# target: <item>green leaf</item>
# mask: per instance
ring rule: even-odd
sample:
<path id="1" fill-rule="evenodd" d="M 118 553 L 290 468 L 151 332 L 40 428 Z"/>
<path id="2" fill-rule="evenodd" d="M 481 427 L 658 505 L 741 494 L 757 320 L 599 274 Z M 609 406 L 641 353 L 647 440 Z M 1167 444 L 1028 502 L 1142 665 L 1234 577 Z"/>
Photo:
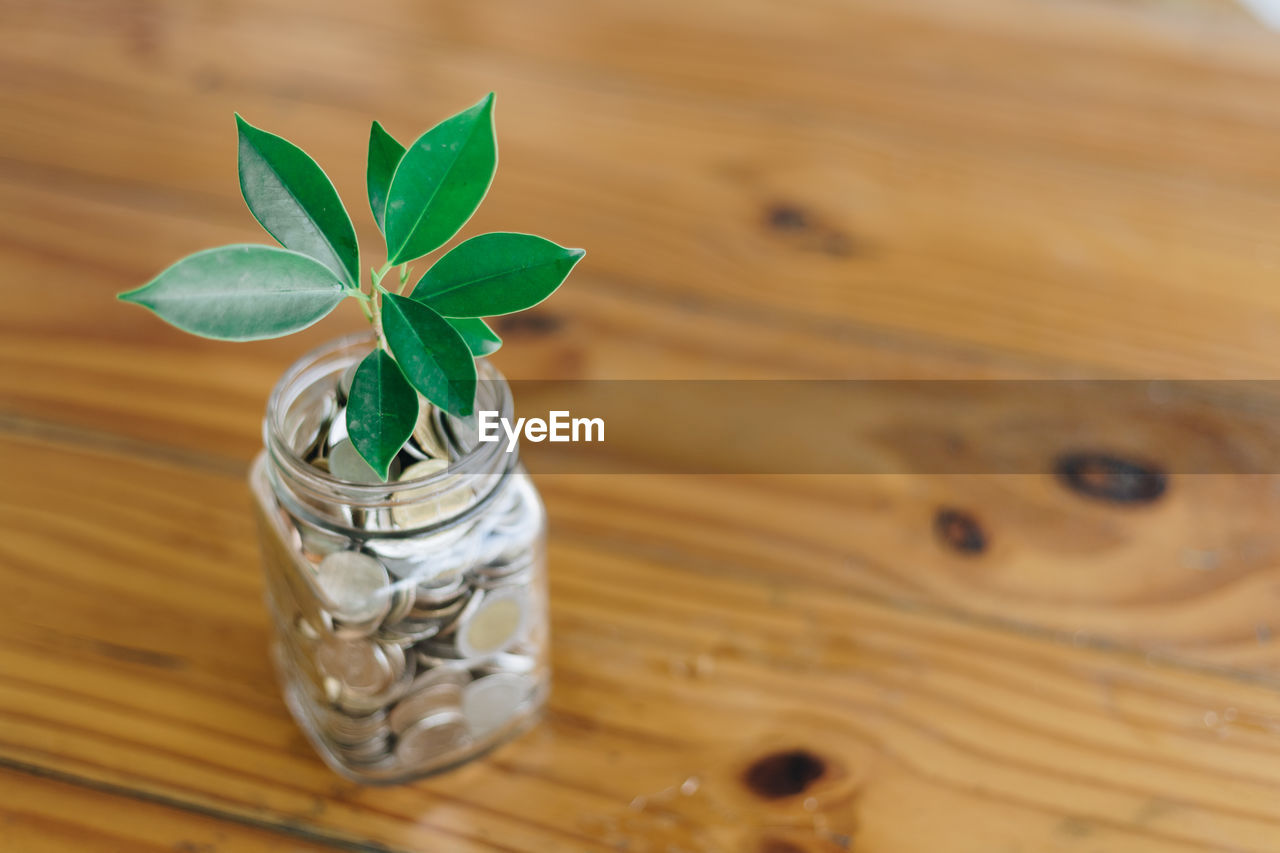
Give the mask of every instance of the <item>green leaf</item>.
<path id="1" fill-rule="evenodd" d="M 192 334 L 215 339 L 241 341 L 279 337 L 306 328 L 325 316 L 345 297 L 344 287 L 329 268 L 304 254 L 270 246 L 240 244 L 202 251 L 180 260 L 143 287 L 117 295 L 119 299 L 142 305 L 173 325 Z"/>
<path id="2" fill-rule="evenodd" d="M 477 317 L 503 315 L 527 309 L 539 303 L 556 290 L 585 253 L 582 249 L 565 248 L 535 235 L 500 232 L 476 236 L 456 246 L 427 271 L 414 288 L 411 298 L 431 307 L 446 317 Z"/>
<path id="3" fill-rule="evenodd" d="M 440 123 L 417 139 L 407 150 L 396 169 L 389 189 L 385 221 L 389 258 L 393 265 L 423 256 L 444 244 L 464 225 L 478 207 L 493 179 L 497 158 L 492 112 L 494 97 L 492 92 L 475 105 Z"/>
<path id="4" fill-rule="evenodd" d="M 406 149 L 384 129 L 379 122 L 374 121 L 371 126 L 366 179 L 368 196 L 372 213 L 380 230 L 385 232 L 384 219 L 388 193 L 393 175 Z"/>
<path id="5" fill-rule="evenodd" d="M 348 435 L 356 450 L 382 480 L 386 480 L 390 464 L 412 433 L 418 418 L 418 396 L 391 355 L 379 347 L 364 358 L 355 372 L 348 398 L 346 414 Z"/>
<path id="6" fill-rule="evenodd" d="M 351 288 L 359 287 L 359 251 L 354 227 L 331 181 L 316 162 L 301 149 L 280 137 L 252 126 L 236 114 L 239 137 L 239 175 L 242 194 L 254 217 L 282 246 L 311 256 L 328 267 Z"/>
<path id="7" fill-rule="evenodd" d="M 480 318 L 446 318 L 447 322 L 459 333 L 471 352 L 476 357 L 482 357 L 492 354 L 502 347 L 502 339 Z"/>
<path id="8" fill-rule="evenodd" d="M 405 297 L 384 292 L 382 306 L 383 332 L 390 350 L 411 384 L 429 400 L 446 411 L 459 416 L 469 416 L 473 410 L 477 381 L 475 362 L 470 350 L 460 334 L 442 317 L 431 309 Z"/>

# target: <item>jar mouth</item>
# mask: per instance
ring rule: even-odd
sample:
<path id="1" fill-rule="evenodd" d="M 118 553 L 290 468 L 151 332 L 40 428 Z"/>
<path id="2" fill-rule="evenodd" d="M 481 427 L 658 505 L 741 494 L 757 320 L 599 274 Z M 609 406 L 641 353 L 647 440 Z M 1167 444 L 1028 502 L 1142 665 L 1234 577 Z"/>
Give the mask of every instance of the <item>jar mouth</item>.
<path id="1" fill-rule="evenodd" d="M 368 354 L 376 341 L 372 332 L 361 332 L 335 339 L 308 352 L 283 373 L 270 394 L 263 424 L 264 444 L 277 470 L 289 478 L 294 489 L 301 487 L 319 497 L 336 498 L 347 504 L 371 507 L 389 507 L 398 503 L 389 491 L 413 493 L 413 501 L 431 497 L 450 488 L 469 475 L 500 475 L 515 464 L 517 453 L 507 453 L 501 442 L 479 442 L 450 463 L 447 469 L 410 479 L 368 484 L 339 479 L 309 463 L 291 443 L 287 421 L 305 393 L 335 379 L 347 368 Z M 510 419 L 514 411 L 509 386 L 499 372 L 484 360 L 478 361 L 477 410 L 497 410 L 502 418 Z M 461 423 L 461 419 L 445 414 L 451 422 Z"/>

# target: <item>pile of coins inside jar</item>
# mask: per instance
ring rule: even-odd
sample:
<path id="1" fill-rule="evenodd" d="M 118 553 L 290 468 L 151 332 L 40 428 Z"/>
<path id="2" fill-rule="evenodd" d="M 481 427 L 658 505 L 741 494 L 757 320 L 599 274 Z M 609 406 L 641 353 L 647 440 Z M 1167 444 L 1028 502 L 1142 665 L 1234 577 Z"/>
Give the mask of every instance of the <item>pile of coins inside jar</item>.
<path id="1" fill-rule="evenodd" d="M 279 499 L 265 474 L 254 476 L 263 529 L 268 602 L 276 620 L 275 654 L 291 710 L 326 759 L 345 774 L 364 781 L 395 781 L 457 764 L 522 730 L 534 719 L 546 695 L 546 603 L 542 540 L 545 523 L 539 498 L 523 472 L 507 471 L 493 483 L 449 472 L 450 466 L 474 448 L 474 434 L 424 400 L 413 436 L 393 462 L 385 488 L 391 500 L 376 509 L 348 509 L 338 522 Z M 289 438 L 293 451 L 312 468 L 342 482 L 371 485 L 384 483 L 356 452 L 346 434 L 344 403 L 354 367 L 308 405 Z M 395 501 L 408 493 L 411 481 L 426 497 Z"/>

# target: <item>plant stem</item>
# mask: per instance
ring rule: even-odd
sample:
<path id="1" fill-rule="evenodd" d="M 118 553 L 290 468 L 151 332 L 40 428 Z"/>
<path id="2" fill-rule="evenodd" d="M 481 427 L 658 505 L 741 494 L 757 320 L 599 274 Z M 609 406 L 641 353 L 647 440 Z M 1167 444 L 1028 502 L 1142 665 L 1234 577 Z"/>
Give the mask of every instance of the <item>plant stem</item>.
<path id="1" fill-rule="evenodd" d="M 380 269 L 372 271 L 372 282 L 375 288 L 379 285 L 382 279 L 392 268 L 392 264 L 388 260 Z"/>
<path id="2" fill-rule="evenodd" d="M 362 305 L 366 310 L 366 315 L 374 329 L 377 340 L 380 346 L 383 340 L 381 318 L 381 301 L 380 294 L 387 292 L 381 285 L 381 281 L 392 268 L 392 264 L 388 261 L 380 269 L 371 271 L 371 294 L 367 297 L 367 305 L 362 301 Z"/>

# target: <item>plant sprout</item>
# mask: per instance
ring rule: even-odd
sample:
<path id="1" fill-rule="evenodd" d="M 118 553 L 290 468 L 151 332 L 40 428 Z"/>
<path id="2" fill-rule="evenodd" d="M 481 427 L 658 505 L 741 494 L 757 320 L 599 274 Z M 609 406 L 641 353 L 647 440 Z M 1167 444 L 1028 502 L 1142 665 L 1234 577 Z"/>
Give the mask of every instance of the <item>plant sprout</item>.
<path id="1" fill-rule="evenodd" d="M 255 127 L 237 115 L 239 180 L 243 198 L 255 218 L 282 247 L 241 243 L 202 251 L 181 259 L 144 286 L 117 297 L 144 306 L 179 329 L 203 337 L 237 342 L 290 335 L 319 321 L 345 299 L 354 299 L 375 331 L 378 345 L 357 366 L 348 396 L 346 429 L 356 450 L 384 481 L 391 462 L 411 435 L 419 415 L 419 395 L 448 413 L 465 418 L 473 412 L 477 386 L 476 358 L 496 352 L 502 341 L 482 318 L 519 312 L 538 304 L 556 290 L 585 253 L 527 233 L 491 232 L 464 240 L 437 259 L 406 294 L 411 262 L 442 248 L 474 214 L 494 178 L 497 156 L 493 119 L 493 93 L 432 128 L 405 148 L 375 120 L 370 133 L 366 181 L 371 212 L 385 240 L 386 260 L 362 282 L 359 246 L 351 219 L 331 180 L 309 155 L 285 139 Z"/>

